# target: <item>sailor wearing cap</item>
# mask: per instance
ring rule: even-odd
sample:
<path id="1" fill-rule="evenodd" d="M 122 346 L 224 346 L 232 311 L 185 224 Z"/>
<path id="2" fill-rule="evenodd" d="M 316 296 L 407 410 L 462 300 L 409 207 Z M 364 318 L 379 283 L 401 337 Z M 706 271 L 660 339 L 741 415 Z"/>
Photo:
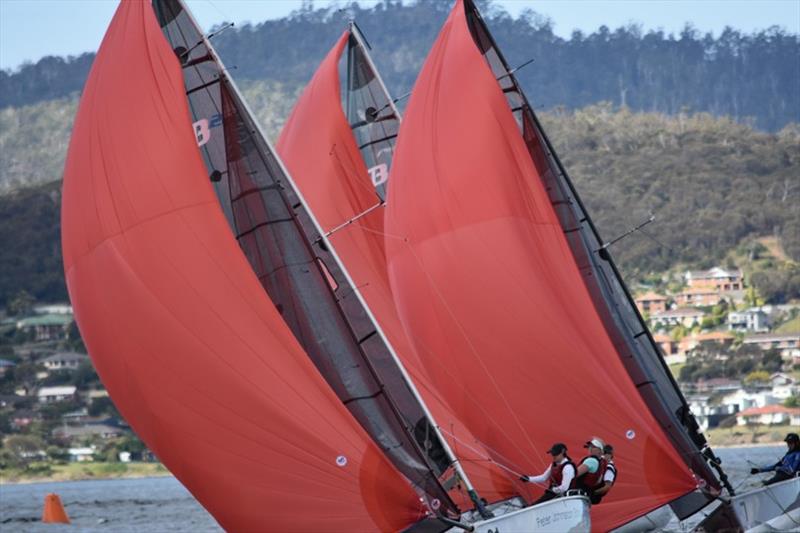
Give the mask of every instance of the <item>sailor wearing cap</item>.
<path id="1" fill-rule="evenodd" d="M 602 499 L 612 488 L 617 478 L 617 469 L 613 459 L 614 455 L 614 451 L 613 446 L 609 444 L 605 444 L 603 451 L 603 457 L 606 461 L 606 465 L 602 480 L 603 486 L 594 491 L 594 495 L 598 501 L 592 501 L 592 503 L 599 503 Z"/>
<path id="2" fill-rule="evenodd" d="M 583 490 L 589 496 L 591 503 L 599 503 L 601 497 L 594 494 L 597 490 L 604 486 L 603 477 L 606 470 L 607 461 L 603 456 L 604 442 L 598 437 L 592 437 L 585 443 L 584 447 L 588 449 L 588 455 L 581 460 L 576 469 L 576 477 L 573 488 Z"/>
<path id="3" fill-rule="evenodd" d="M 771 478 L 762 482 L 766 485 L 777 483 L 791 478 L 800 475 L 800 438 L 797 433 L 789 433 L 784 440 L 787 444 L 788 450 L 781 460 L 774 464 L 751 469 L 751 474 L 774 471 L 775 473 Z"/>
<path id="4" fill-rule="evenodd" d="M 569 488 L 575 476 L 576 469 L 574 464 L 571 459 L 567 456 L 567 447 L 562 443 L 556 443 L 546 452 L 553 457 L 553 461 L 543 473 L 537 476 L 521 476 L 520 481 L 527 482 L 542 483 L 547 482 L 548 486 L 543 495 L 533 503 L 533 505 L 553 499 L 565 493 Z"/>

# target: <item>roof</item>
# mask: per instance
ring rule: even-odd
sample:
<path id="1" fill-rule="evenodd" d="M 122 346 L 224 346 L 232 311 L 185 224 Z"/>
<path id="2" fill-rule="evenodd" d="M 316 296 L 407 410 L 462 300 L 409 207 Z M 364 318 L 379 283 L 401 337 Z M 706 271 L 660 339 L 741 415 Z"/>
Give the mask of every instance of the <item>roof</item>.
<path id="1" fill-rule="evenodd" d="M 54 433 L 68 437 L 76 437 L 111 433 L 116 434 L 122 433 L 125 431 L 120 428 L 104 424 L 88 424 L 80 426 L 70 426 L 55 428 Z"/>
<path id="2" fill-rule="evenodd" d="M 752 416 L 768 414 L 786 414 L 800 416 L 800 408 L 791 408 L 780 405 L 770 405 L 762 407 L 757 407 L 749 408 L 738 413 L 737 416 Z"/>
<path id="3" fill-rule="evenodd" d="M 653 336 L 653 340 L 658 343 L 670 342 L 674 342 L 672 338 L 668 335 L 664 334 L 656 334 L 654 335 Z"/>
<path id="4" fill-rule="evenodd" d="M 35 316 L 24 318 L 18 321 L 17 322 L 17 327 L 20 328 L 35 326 L 59 325 L 63 326 L 68 325 L 74 321 L 72 315 L 66 314 L 47 314 L 45 315 Z"/>
<path id="5" fill-rule="evenodd" d="M 715 267 L 709 270 L 689 271 L 685 274 L 688 279 L 710 279 L 732 277 L 742 277 L 742 271 L 738 269 L 727 270 L 720 267 Z"/>
<path id="6" fill-rule="evenodd" d="M 665 296 L 651 291 L 643 294 L 635 298 L 636 301 L 642 301 L 665 300 L 668 298 Z"/>
<path id="7" fill-rule="evenodd" d="M 654 318 L 670 317 L 693 316 L 702 316 L 706 313 L 698 309 L 692 308 L 678 308 L 680 309 L 668 310 L 664 311 L 655 313 L 650 317 Z"/>
<path id="8" fill-rule="evenodd" d="M 764 334 L 756 334 L 747 336 L 743 339 L 743 343 L 775 342 L 786 341 L 800 341 L 800 333 L 790 334 L 776 334 L 766 333 Z"/>
<path id="9" fill-rule="evenodd" d="M 693 339 L 699 341 L 717 341 L 732 340 L 736 337 L 734 335 L 729 333 L 717 331 L 711 331 L 713 332 L 702 333 L 692 336 Z"/>
<path id="10" fill-rule="evenodd" d="M 52 387 L 43 387 L 38 391 L 37 396 L 41 397 L 44 396 L 51 396 L 70 395 L 75 394 L 76 390 L 77 390 L 75 386 L 56 386 Z"/>
<path id="11" fill-rule="evenodd" d="M 48 362 L 62 361 L 66 362 L 75 361 L 82 361 L 88 359 L 87 355 L 75 352 L 59 352 L 43 359 L 41 362 L 45 363 Z"/>

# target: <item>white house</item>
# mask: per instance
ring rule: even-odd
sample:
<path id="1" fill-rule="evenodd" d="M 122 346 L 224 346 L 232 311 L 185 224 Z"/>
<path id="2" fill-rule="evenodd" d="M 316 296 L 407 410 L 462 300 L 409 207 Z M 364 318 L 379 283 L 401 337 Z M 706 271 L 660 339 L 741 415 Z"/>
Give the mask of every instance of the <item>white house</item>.
<path id="1" fill-rule="evenodd" d="M 789 375 L 782 373 L 775 373 L 769 378 L 772 385 L 772 389 L 771 394 L 781 402 L 790 397 L 796 395 L 800 395 L 800 385 Z"/>
<path id="2" fill-rule="evenodd" d="M 737 406 L 733 404 L 713 404 L 709 403 L 710 396 L 706 395 L 695 395 L 686 398 L 691 411 L 703 432 L 712 427 L 718 426 L 721 421 L 737 412 Z"/>
<path id="3" fill-rule="evenodd" d="M 771 391 L 752 392 L 741 389 L 722 397 L 720 401 L 720 405 L 729 406 L 733 406 L 736 412 L 741 412 L 751 408 L 759 408 L 780 403 L 780 400 L 772 395 Z"/>
<path id="4" fill-rule="evenodd" d="M 95 447 L 81 447 L 79 448 L 69 448 L 68 451 L 70 461 L 75 462 L 82 462 L 93 461 L 94 459 Z"/>
<path id="5" fill-rule="evenodd" d="M 74 397 L 77 390 L 75 386 L 56 386 L 52 387 L 43 387 L 38 391 L 37 395 L 39 403 L 48 403 L 66 400 Z"/>
<path id="6" fill-rule="evenodd" d="M 75 370 L 84 361 L 88 360 L 88 356 L 79 353 L 71 352 L 59 352 L 43 359 L 41 362 L 49 371 L 64 370 Z"/>
<path id="7" fill-rule="evenodd" d="M 727 320 L 728 330 L 735 331 L 764 332 L 769 331 L 770 322 L 769 317 L 765 312 L 758 308 L 751 308 L 743 311 L 729 313 Z"/>
<path id="8" fill-rule="evenodd" d="M 742 426 L 750 424 L 772 425 L 775 424 L 788 424 L 792 426 L 800 426 L 800 408 L 791 408 L 778 405 L 770 405 L 763 407 L 756 407 L 750 408 L 737 414 L 737 425 Z"/>
<path id="9" fill-rule="evenodd" d="M 704 316 L 703 310 L 691 308 L 679 308 L 677 309 L 654 313 L 650 317 L 651 323 L 655 326 L 663 326 L 668 328 L 679 325 L 690 327 L 700 324 Z"/>

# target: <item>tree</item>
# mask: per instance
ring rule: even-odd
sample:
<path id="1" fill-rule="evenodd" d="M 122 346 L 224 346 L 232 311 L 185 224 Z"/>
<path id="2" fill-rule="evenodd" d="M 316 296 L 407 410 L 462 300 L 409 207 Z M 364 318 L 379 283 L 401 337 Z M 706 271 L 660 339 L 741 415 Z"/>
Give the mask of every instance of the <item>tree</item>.
<path id="1" fill-rule="evenodd" d="M 10 316 L 25 316 L 30 314 L 36 299 L 25 290 L 20 290 L 10 300 L 7 305 L 7 311 Z"/>
<path id="2" fill-rule="evenodd" d="M 792 408 L 796 408 L 800 407 L 800 397 L 796 395 L 793 395 L 786 399 L 782 404 L 786 407 Z"/>
<path id="3" fill-rule="evenodd" d="M 763 384 L 768 382 L 770 377 L 769 373 L 762 370 L 749 372 L 745 377 L 743 381 L 745 385 L 750 385 Z"/>
<path id="4" fill-rule="evenodd" d="M 19 468 L 27 468 L 33 460 L 38 458 L 44 447 L 43 442 L 37 437 L 26 435 L 12 435 L 5 439 L 4 447 L 9 450 L 10 454 L 11 466 Z"/>

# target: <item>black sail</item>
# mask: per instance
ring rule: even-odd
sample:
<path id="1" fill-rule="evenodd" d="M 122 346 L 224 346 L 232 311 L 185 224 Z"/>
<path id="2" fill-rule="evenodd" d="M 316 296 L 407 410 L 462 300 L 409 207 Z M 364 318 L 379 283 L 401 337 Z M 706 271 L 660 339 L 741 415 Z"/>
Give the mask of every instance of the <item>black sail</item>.
<path id="1" fill-rule="evenodd" d="M 261 134 L 254 120 L 215 54 L 179 0 L 153 0 L 153 6 L 163 31 L 183 66 L 185 86 L 197 141 L 223 209 L 236 238 L 264 289 L 303 348 L 340 399 L 394 465 L 428 501 L 438 500 L 443 512 L 457 517 L 458 509 L 438 480 L 448 465 L 437 464 L 424 452 L 413 431 L 425 417 L 425 411 L 403 379 L 388 347 L 323 239 L 272 148 Z"/>
<path id="2" fill-rule="evenodd" d="M 465 0 L 468 24 L 476 44 L 494 73 L 516 119 L 534 164 L 543 182 L 580 271 L 594 303 L 625 367 L 652 413 L 688 466 L 712 488 L 719 490 L 720 483 L 706 459 L 714 457 L 686 401 L 660 353 L 621 276 L 566 171 L 555 152 L 532 108 L 472 0 Z M 673 509 L 680 518 L 689 516 L 711 501 L 711 497 L 694 493 L 673 503 Z"/>

